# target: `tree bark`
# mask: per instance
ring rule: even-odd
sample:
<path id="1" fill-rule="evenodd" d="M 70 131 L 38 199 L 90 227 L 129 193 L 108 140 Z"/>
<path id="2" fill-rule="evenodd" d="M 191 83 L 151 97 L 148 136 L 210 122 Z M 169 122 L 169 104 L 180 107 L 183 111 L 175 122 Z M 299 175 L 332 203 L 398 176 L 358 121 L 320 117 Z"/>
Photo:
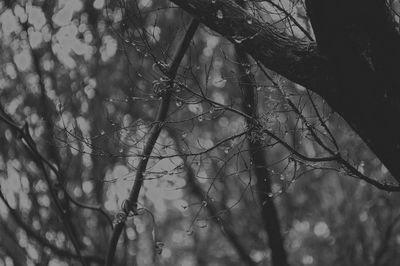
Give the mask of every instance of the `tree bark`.
<path id="1" fill-rule="evenodd" d="M 353 128 L 363 139 L 397 179 L 400 180 L 400 165 L 398 161 L 400 153 L 400 127 L 396 121 L 400 110 L 400 79 L 396 72 L 400 58 L 400 36 L 395 28 L 385 1 L 361 0 L 345 1 L 322 1 L 306 0 L 307 8 L 317 40 L 318 46 L 322 54 L 326 56 L 332 73 L 335 77 L 334 83 L 340 92 L 330 96 L 329 101 L 334 109 L 340 113 Z"/>
<path id="2" fill-rule="evenodd" d="M 239 46 L 256 60 L 277 73 L 315 92 L 325 99 L 332 109 L 342 116 L 367 144 L 396 179 L 400 182 L 400 137 L 400 128 L 397 124 L 397 115 L 400 110 L 400 79 L 396 72 L 396 64 L 400 59 L 400 37 L 391 20 L 391 15 L 383 1 L 366 0 L 328 1 L 307 0 L 308 10 L 318 43 L 302 41 L 277 30 L 271 26 L 260 21 L 231 0 L 210 1 L 206 0 L 170 0 L 175 4 L 194 16 L 204 24 Z"/>
<path id="3" fill-rule="evenodd" d="M 268 236 L 269 245 L 271 252 L 272 264 L 275 266 L 288 266 L 287 255 L 284 246 L 284 240 L 281 231 L 278 212 L 272 197 L 272 180 L 267 166 L 267 162 L 263 145 L 263 141 L 260 139 L 250 139 L 248 142 L 250 159 L 252 163 L 254 173 L 257 181 L 256 186 L 257 194 L 259 201 L 264 228 Z M 239 78 L 239 85 L 242 89 L 243 101 L 243 111 L 252 118 L 257 119 L 257 104 L 255 92 L 255 79 L 252 73 L 246 73 L 243 66 L 249 63 L 249 61 L 246 54 L 237 47 L 235 48 L 239 64 Z M 251 129 L 254 125 L 254 119 L 246 119 L 247 127 Z"/>

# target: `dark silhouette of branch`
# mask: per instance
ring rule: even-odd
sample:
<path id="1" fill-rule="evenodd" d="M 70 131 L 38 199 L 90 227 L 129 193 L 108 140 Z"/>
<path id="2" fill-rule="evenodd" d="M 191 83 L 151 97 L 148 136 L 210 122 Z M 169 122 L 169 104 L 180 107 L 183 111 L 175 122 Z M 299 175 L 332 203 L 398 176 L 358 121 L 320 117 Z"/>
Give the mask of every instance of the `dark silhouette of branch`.
<path id="1" fill-rule="evenodd" d="M 327 100 L 334 110 L 340 113 L 349 124 L 363 139 L 389 170 L 397 181 L 400 181 L 400 166 L 398 162 L 400 147 L 398 138 L 400 129 L 394 121 L 394 116 L 400 112 L 400 95 L 399 91 L 400 81 L 396 68 L 400 59 L 400 35 L 396 27 L 386 1 L 365 0 L 361 2 L 356 0 L 348 1 L 324 1 L 306 0 L 307 12 L 311 21 L 320 51 L 328 60 L 330 67 L 330 72 L 336 77 L 332 84 L 338 87 L 336 94 L 332 94 Z"/>
<path id="2" fill-rule="evenodd" d="M 107 254 L 105 265 L 107 266 L 111 266 L 113 263 L 116 247 L 119 237 L 125 225 L 125 219 L 131 212 L 136 213 L 138 196 L 143 183 L 144 173 L 146 169 L 149 158 L 160 133 L 163 127 L 164 122 L 166 119 L 170 103 L 172 89 L 177 71 L 183 57 L 198 27 L 199 23 L 196 19 L 192 21 L 176 53 L 168 70 L 168 76 L 167 74 L 168 81 L 167 88 L 160 88 L 165 91 L 159 93 L 161 93 L 162 100 L 156 116 L 155 121 L 148 134 L 149 136 L 142 153 L 143 158 L 140 161 L 136 171 L 135 180 L 132 189 L 124 207 L 122 214 L 123 219 L 117 221 L 111 237 Z"/>
<path id="3" fill-rule="evenodd" d="M 316 43 L 298 39 L 274 28 L 273 26 L 261 21 L 233 0 L 220 0 L 216 1 L 202 0 L 170 0 L 174 3 L 198 19 L 199 21 L 229 40 L 233 43 L 238 45 L 255 59 L 259 61 L 268 68 L 284 76 L 293 81 L 306 87 L 310 87 L 318 93 L 321 94 L 326 90 L 331 88 L 326 88 L 326 83 L 334 77 L 329 71 L 327 60 L 319 53 Z M 218 18 L 217 13 L 219 11 L 223 14 L 222 18 Z M 253 23 L 247 23 L 250 19 Z"/>
<path id="4" fill-rule="evenodd" d="M 183 84 L 179 84 L 180 88 L 184 89 L 207 102 L 213 106 L 217 106 L 222 109 L 230 111 L 243 117 L 248 121 L 252 120 L 252 123 L 255 127 L 259 127 L 260 133 L 264 133 L 287 149 L 292 155 L 303 161 L 316 162 L 336 162 L 343 166 L 347 174 L 362 180 L 382 190 L 389 191 L 400 191 L 400 186 L 396 184 L 386 183 L 382 183 L 361 173 L 345 159 L 344 159 L 340 153 L 332 150 L 324 144 L 312 127 L 309 125 L 306 127 L 312 132 L 315 139 L 321 147 L 322 147 L 331 155 L 324 157 L 310 157 L 298 151 L 288 143 L 279 137 L 271 130 L 264 128 L 260 125 L 259 121 L 245 113 L 232 107 L 219 103 L 198 93 L 191 90 Z M 188 153 L 163 156 L 161 158 L 169 158 L 179 156 L 194 156 L 203 154 L 213 149 L 217 146 L 230 139 L 238 137 L 245 132 L 249 132 L 247 129 L 246 131 L 222 140 L 212 147 L 204 151 L 190 154 Z M 273 82 L 272 78 L 268 74 L 262 66 L 260 65 L 262 72 Z M 292 102 L 291 106 L 297 114 L 302 114 Z M 301 115 L 302 120 L 307 124 L 306 118 Z M 155 158 L 160 158 L 160 156 L 152 156 Z M 290 99 L 288 102 L 291 103 Z"/>
<path id="5" fill-rule="evenodd" d="M 329 160 L 324 161 L 335 161 L 339 164 L 343 166 L 347 174 L 353 177 L 357 178 L 366 182 L 382 190 L 395 192 L 396 191 L 400 191 L 400 185 L 393 185 L 389 183 L 382 183 L 372 178 L 365 175 L 359 171 L 341 155 L 339 151 L 334 151 L 327 147 L 317 135 L 313 128 L 309 125 L 305 118 L 291 100 L 287 98 L 287 101 L 292 108 L 299 116 L 304 122 L 318 144 L 322 147 L 329 153 L 332 155 Z M 272 132 L 268 130 L 263 129 L 263 131 L 272 138 L 276 140 L 295 156 L 302 160 L 306 161 L 317 162 L 323 162 L 324 160 L 317 159 L 313 158 L 308 158 L 293 148 L 287 143 L 281 140 Z M 278 86 L 268 74 L 262 66 L 260 66 L 263 73 L 277 86 Z M 331 139 L 334 144 L 337 149 L 338 147 L 332 134 L 333 133 L 329 133 Z M 330 132 L 325 123 L 319 118 L 328 132 Z M 312 104 L 315 112 L 317 112 L 316 108 L 314 104 Z M 309 93 L 308 95 L 311 100 L 311 96 Z"/>
<path id="6" fill-rule="evenodd" d="M 65 212 L 64 213 L 64 208 L 57 195 L 53 187 L 53 183 L 46 168 L 46 162 L 47 162 L 37 149 L 36 144 L 30 135 L 29 128 L 26 123 L 23 128 L 20 128 L 5 112 L 0 105 L 0 119 L 11 127 L 12 131 L 16 133 L 17 137 L 22 140 L 24 147 L 32 159 L 41 171 L 46 182 L 49 187 L 49 192 L 57 211 L 59 216 L 74 247 L 76 252 L 81 259 L 82 264 L 86 266 L 86 263 L 81 255 L 81 253 L 78 240 L 76 235 L 74 234 L 72 222 L 70 220 L 71 217 L 67 216 Z"/>
<path id="7" fill-rule="evenodd" d="M 183 157 L 184 165 L 185 172 L 186 172 L 189 189 L 195 196 L 202 201 L 208 202 L 204 205 L 207 210 L 212 218 L 212 221 L 219 226 L 222 232 L 227 239 L 236 251 L 239 256 L 243 262 L 247 265 L 257 265 L 251 258 L 248 251 L 244 247 L 241 243 L 239 238 L 237 237 L 231 224 L 219 218 L 220 213 L 215 206 L 209 199 L 208 197 L 203 191 L 197 182 L 195 174 L 186 157 Z M 176 149 L 178 153 L 183 153 L 177 132 L 170 128 L 166 128 L 169 134 L 175 143 Z"/>
<path id="8" fill-rule="evenodd" d="M 16 124 L 8 114 L 4 111 L 2 106 L 0 106 L 0 120 L 7 124 L 17 137 L 18 140 L 19 138 L 22 142 L 24 147 L 31 158 L 39 168 L 42 173 L 45 180 L 49 187 L 49 192 L 52 199 L 54 203 L 59 216 L 66 230 L 68 235 L 69 235 L 78 257 L 83 265 L 87 265 L 86 261 L 81 254 L 77 237 L 72 229 L 72 223 L 69 216 L 64 211 L 64 207 L 60 201 L 57 194 L 56 189 L 64 189 L 56 185 L 52 185 L 53 183 L 47 171 L 46 166 L 50 168 L 56 176 L 60 174 L 56 168 L 42 156 L 42 154 L 38 150 L 34 141 L 30 135 L 28 125 L 26 124 L 21 128 Z M 89 207 L 74 200 L 74 203 L 85 207 Z M 65 190 L 61 190 L 66 193 L 64 194 L 71 199 L 72 197 L 67 194 Z M 98 211 L 98 208 L 90 208 L 92 209 Z"/>
<path id="9" fill-rule="evenodd" d="M 30 135 L 27 123 L 22 131 L 24 137 L 27 142 L 29 149 L 32 158 L 41 170 L 49 187 L 50 195 L 54 202 L 60 218 L 70 239 L 83 266 L 88 266 L 86 262 L 82 257 L 80 249 L 81 249 L 79 239 L 73 224 L 70 218 L 68 207 L 64 206 L 63 199 L 59 198 L 53 190 L 53 183 L 45 167 L 44 158 L 37 149 L 36 145 Z M 57 166 L 58 170 L 60 167 L 59 154 L 55 148 L 53 128 L 51 122 L 51 112 L 49 112 L 50 106 L 47 104 L 48 100 L 45 89 L 45 86 L 43 82 L 44 78 L 41 71 L 39 63 L 40 57 L 34 49 L 30 45 L 29 40 L 28 43 L 33 63 L 34 70 L 39 77 L 38 81 L 40 90 L 40 98 L 41 104 L 38 109 L 40 114 L 45 122 L 45 129 L 46 138 L 50 143 L 45 147 L 48 151 Z M 21 23 L 22 28 L 29 36 L 29 28 L 28 21 Z M 13 6 L 11 2 L 6 2 L 6 6 L 14 13 Z M 61 174 L 56 170 L 59 184 L 58 185 L 62 184 L 63 180 L 60 180 Z"/>
<path id="10" fill-rule="evenodd" d="M 286 15 L 301 31 L 308 39 L 310 41 L 314 41 L 313 37 L 311 35 L 296 19 L 287 11 L 282 7 L 271 0 L 267 0 L 265 1 L 271 4 L 271 5 Z"/>
<path id="11" fill-rule="evenodd" d="M 5 256 L 4 255 L 10 256 L 12 259 L 15 266 L 22 266 L 26 265 L 26 261 L 27 257 L 26 250 L 20 246 L 12 229 L 10 228 L 9 227 L 7 223 L 0 218 L 0 233 L 1 237 L 0 246 L 0 257 L 4 258 Z"/>
<path id="12" fill-rule="evenodd" d="M 231 0 L 210 1 L 206 0 L 170 0 L 206 25 L 240 47 L 258 61 L 268 68 L 301 85 L 319 94 L 360 136 L 388 169 L 396 180 L 400 182 L 400 165 L 398 161 L 400 154 L 400 127 L 393 122 L 400 111 L 399 76 L 395 70 L 400 59 L 400 35 L 392 22 L 392 17 L 384 1 L 369 0 L 364 3 L 356 0 L 346 1 L 307 1 L 307 6 L 318 44 L 301 40 L 280 31 L 258 19 Z"/>
<path id="13" fill-rule="evenodd" d="M 249 155 L 253 166 L 253 170 L 257 180 L 256 187 L 257 193 L 261 207 L 261 214 L 263 221 L 264 227 L 267 233 L 269 241 L 269 245 L 271 250 L 272 263 L 276 266 L 286 266 L 288 265 L 286 252 L 284 246 L 284 241 L 281 233 L 279 217 L 276 207 L 273 200 L 270 196 L 272 192 L 271 186 L 272 182 L 267 165 L 265 154 L 263 149 L 259 148 L 263 146 L 263 140 L 255 138 L 248 141 L 249 149 Z M 238 79 L 240 88 L 242 89 L 243 101 L 242 107 L 245 113 L 253 119 L 246 119 L 247 126 L 255 131 L 260 130 L 259 125 L 254 126 L 254 120 L 257 120 L 258 115 L 257 110 L 255 79 L 252 73 L 246 73 L 244 66 L 249 64 L 249 60 L 246 54 L 242 51 L 240 47 L 236 46 L 235 49 L 238 59 L 239 64 L 238 69 L 239 75 Z"/>
<path id="14" fill-rule="evenodd" d="M 111 227 L 111 228 L 113 227 L 111 218 L 109 216 L 105 211 L 101 205 L 91 205 L 82 203 L 73 198 L 65 189 L 66 188 L 62 188 L 65 193 L 66 197 L 74 204 L 79 207 L 84 209 L 88 209 L 93 211 L 98 212 L 104 217 Z"/>
<path id="15" fill-rule="evenodd" d="M 0 188 L 0 198 L 7 208 L 14 220 L 27 234 L 29 236 L 34 239 L 44 247 L 49 248 L 52 252 L 58 256 L 71 259 L 80 260 L 79 256 L 67 250 L 63 250 L 52 244 L 44 237 L 43 237 L 38 233 L 32 229 L 29 225 L 26 224 L 17 212 L 17 211 L 12 208 L 6 199 Z M 85 261 L 90 262 L 102 263 L 105 261 L 101 257 L 95 256 L 81 256 Z"/>

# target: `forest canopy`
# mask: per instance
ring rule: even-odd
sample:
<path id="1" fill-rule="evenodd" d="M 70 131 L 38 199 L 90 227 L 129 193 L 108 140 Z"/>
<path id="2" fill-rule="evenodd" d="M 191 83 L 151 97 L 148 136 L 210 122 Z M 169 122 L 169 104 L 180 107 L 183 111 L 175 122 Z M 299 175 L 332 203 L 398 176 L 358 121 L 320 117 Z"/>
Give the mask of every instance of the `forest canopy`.
<path id="1" fill-rule="evenodd" d="M 400 1 L 350 0 L 265 0 L 117 0 L 0 0 L 0 266 L 50 265 L 138 265 L 275 265 L 395 265 L 400 262 L 400 213 L 398 192 L 400 188 L 400 128 L 397 123 L 400 106 L 400 80 L 397 71 L 400 60 Z"/>

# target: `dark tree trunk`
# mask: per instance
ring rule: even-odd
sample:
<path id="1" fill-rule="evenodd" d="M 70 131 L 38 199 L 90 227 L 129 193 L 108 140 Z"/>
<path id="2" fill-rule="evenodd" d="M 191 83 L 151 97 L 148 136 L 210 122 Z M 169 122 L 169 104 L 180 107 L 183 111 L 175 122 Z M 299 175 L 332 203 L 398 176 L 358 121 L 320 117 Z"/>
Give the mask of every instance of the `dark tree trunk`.
<path id="1" fill-rule="evenodd" d="M 284 240 L 281 233 L 279 216 L 272 196 L 272 183 L 271 176 L 267 167 L 267 162 L 265 154 L 264 144 L 261 139 L 251 139 L 248 143 L 249 147 L 250 159 L 253 167 L 253 171 L 257 181 L 256 188 L 260 206 L 263 225 L 268 237 L 269 246 L 271 250 L 272 264 L 275 266 L 286 266 L 288 265 L 286 252 L 284 246 Z M 251 118 L 257 119 L 257 105 L 255 93 L 255 79 L 252 73 L 247 74 L 243 66 L 248 65 L 249 61 L 246 54 L 242 52 L 240 48 L 236 47 L 236 52 L 238 57 L 239 67 L 239 86 L 241 87 L 243 96 L 243 110 Z M 254 125 L 254 119 L 247 119 L 246 124 L 251 129 Z"/>
<path id="2" fill-rule="evenodd" d="M 238 45 L 256 60 L 272 70 L 299 84 L 304 86 L 322 96 L 336 112 L 340 114 L 363 139 L 396 179 L 400 182 L 400 128 L 397 117 L 400 112 L 400 77 L 397 73 L 397 62 L 400 62 L 400 37 L 391 20 L 391 14 L 383 1 L 373 0 L 307 0 L 307 6 L 318 44 L 302 41 L 283 33 L 260 21 L 231 0 L 210 1 L 206 0 L 170 0 L 197 18 L 207 26 Z M 217 12 L 223 16 L 216 16 Z M 250 18 L 253 23 L 248 23 Z"/>
<path id="3" fill-rule="evenodd" d="M 345 119 L 362 138 L 392 173 L 396 179 L 400 181 L 400 127 L 397 116 L 400 112 L 400 81 L 398 73 L 398 65 L 400 61 L 400 36 L 395 28 L 390 14 L 384 1 L 367 0 L 363 1 L 359 0 L 348 1 L 306 0 L 307 10 L 310 17 L 319 48 L 322 54 L 327 57 L 331 71 L 335 77 L 334 84 L 339 92 L 329 95 L 328 100 L 333 108 L 342 115 Z"/>

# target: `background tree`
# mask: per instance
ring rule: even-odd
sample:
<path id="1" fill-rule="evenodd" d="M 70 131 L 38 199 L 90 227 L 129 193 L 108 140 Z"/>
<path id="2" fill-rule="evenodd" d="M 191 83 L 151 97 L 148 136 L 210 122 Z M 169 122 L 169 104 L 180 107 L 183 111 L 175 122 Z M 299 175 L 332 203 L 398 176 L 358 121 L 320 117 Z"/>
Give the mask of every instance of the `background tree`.
<path id="1" fill-rule="evenodd" d="M 174 0 L 90 1 L 70 0 L 48 1 L 3 1 L 0 6 L 0 265 L 270 265 L 393 265 L 400 261 L 398 227 L 400 214 L 397 194 L 389 193 L 399 191 L 399 129 L 395 123 L 399 105 L 396 66 L 399 61 L 398 1 L 292 1 Z"/>

